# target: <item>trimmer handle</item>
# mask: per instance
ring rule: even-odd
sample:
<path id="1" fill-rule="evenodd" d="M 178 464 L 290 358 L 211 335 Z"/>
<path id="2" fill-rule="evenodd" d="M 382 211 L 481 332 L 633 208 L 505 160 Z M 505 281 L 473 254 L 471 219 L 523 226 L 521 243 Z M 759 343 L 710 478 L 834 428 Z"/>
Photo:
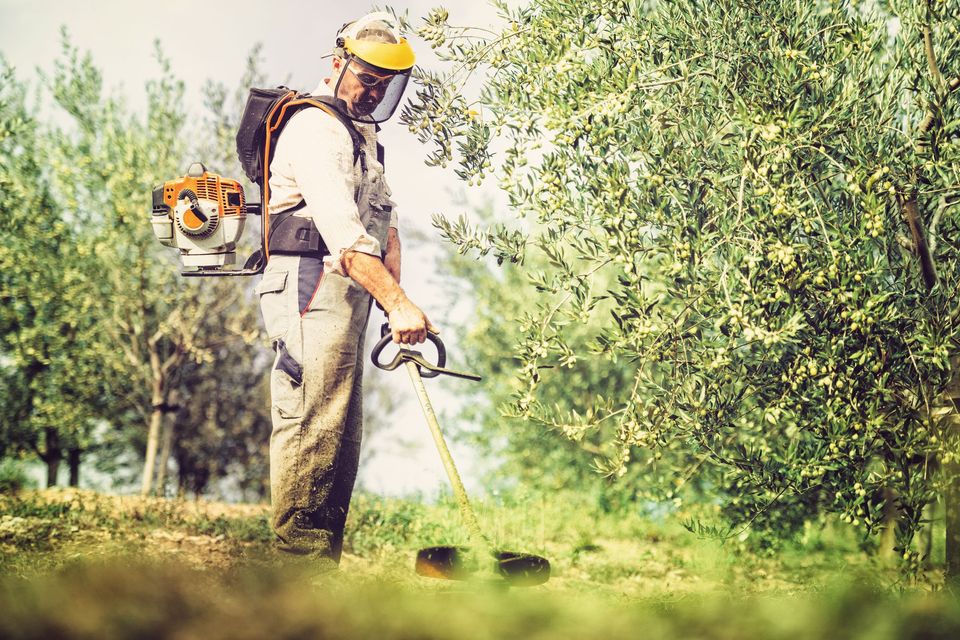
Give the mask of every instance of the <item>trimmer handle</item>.
<path id="1" fill-rule="evenodd" d="M 405 360 L 410 359 L 414 355 L 418 356 L 423 360 L 422 353 L 404 348 L 400 348 L 393 360 L 388 363 L 380 363 L 380 355 L 384 348 L 393 341 L 388 322 L 381 325 L 381 340 L 374 346 L 371 356 L 374 364 L 379 368 L 389 371 L 396 370 Z M 430 369 L 425 370 L 421 366 L 421 376 L 425 378 L 432 378 L 438 376 L 441 372 L 434 369 L 444 369 L 446 361 L 446 352 L 444 344 L 438 335 L 428 330 L 427 335 L 428 340 L 434 344 L 438 354 L 437 363 Z"/>
<path id="2" fill-rule="evenodd" d="M 427 337 L 436 347 L 438 355 L 437 363 L 429 363 L 420 352 L 401 347 L 392 361 L 383 364 L 380 360 L 380 355 L 383 350 L 393 339 L 388 324 L 384 323 L 381 328 L 382 339 L 374 346 L 371 356 L 374 365 L 381 369 L 391 371 L 397 368 L 403 363 L 409 361 L 415 363 L 420 374 L 424 378 L 434 378 L 441 374 L 477 381 L 481 380 L 480 376 L 468 373 L 450 370 L 445 368 L 446 360 L 446 352 L 444 344 L 437 334 L 428 330 Z"/>

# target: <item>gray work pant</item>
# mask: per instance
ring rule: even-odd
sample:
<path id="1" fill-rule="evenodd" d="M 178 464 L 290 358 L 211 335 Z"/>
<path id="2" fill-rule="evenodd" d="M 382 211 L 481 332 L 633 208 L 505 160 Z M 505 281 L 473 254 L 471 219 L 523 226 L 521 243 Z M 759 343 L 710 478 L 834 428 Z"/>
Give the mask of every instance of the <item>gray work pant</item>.
<path id="1" fill-rule="evenodd" d="M 329 558 L 339 563 L 349 504 L 357 473 L 362 432 L 362 383 L 364 335 L 371 304 L 370 294 L 348 276 L 325 272 L 320 258 L 272 254 L 257 290 L 267 333 L 276 351 L 271 375 L 272 431 L 270 450 L 272 522 L 281 550 L 313 558 Z M 368 232 L 384 244 L 389 216 L 374 216 L 367 225 Z"/>

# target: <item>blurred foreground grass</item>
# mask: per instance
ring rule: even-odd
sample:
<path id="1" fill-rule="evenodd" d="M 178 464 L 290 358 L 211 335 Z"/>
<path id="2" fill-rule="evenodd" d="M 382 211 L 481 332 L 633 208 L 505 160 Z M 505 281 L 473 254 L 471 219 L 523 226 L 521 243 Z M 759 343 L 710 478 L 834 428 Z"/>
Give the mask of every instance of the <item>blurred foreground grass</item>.
<path id="1" fill-rule="evenodd" d="M 353 504 L 341 571 L 319 576 L 306 567 L 279 567 L 272 553 L 267 507 L 108 496 L 62 489 L 0 497 L 0 637 L 5 638 L 199 638 L 358 638 L 635 638 L 960 638 L 960 599 L 938 588 L 935 574 L 909 584 L 862 553 L 842 531 L 819 530 L 775 556 L 761 557 L 710 541 L 700 541 L 687 532 L 632 516 L 603 514 L 575 496 L 560 496 L 549 501 L 513 499 L 477 504 L 480 519 L 503 548 L 543 554 L 551 560 L 555 576 L 541 588 L 505 590 L 489 583 L 450 583 L 416 577 L 411 568 L 419 546 L 466 543 L 453 503 L 427 504 L 357 495 Z"/>

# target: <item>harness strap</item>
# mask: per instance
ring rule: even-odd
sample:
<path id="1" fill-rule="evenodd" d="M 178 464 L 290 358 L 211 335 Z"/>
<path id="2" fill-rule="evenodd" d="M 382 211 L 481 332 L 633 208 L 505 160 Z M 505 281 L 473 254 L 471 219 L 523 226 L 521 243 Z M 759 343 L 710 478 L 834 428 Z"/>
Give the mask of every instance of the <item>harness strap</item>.
<path id="1" fill-rule="evenodd" d="M 306 202 L 302 200 L 297 205 L 272 216 L 272 227 L 268 240 L 269 244 L 272 248 L 272 252 L 279 255 L 284 254 L 309 255 L 317 257 L 324 257 L 330 253 L 312 219 L 292 215 L 306 206 Z"/>
<path id="2" fill-rule="evenodd" d="M 353 125 L 352 121 L 338 110 L 335 100 L 326 96 L 314 97 L 297 97 L 296 92 L 292 91 L 278 101 L 268 116 L 265 139 L 262 183 L 261 187 L 262 201 L 268 205 L 264 208 L 269 212 L 269 188 L 270 166 L 272 151 L 272 139 L 278 137 L 293 113 L 288 116 L 288 109 L 299 109 L 310 106 L 319 108 L 338 119 L 348 131 L 354 148 L 354 164 L 360 162 L 362 175 L 367 172 L 366 157 L 363 148 L 364 138 Z M 321 246 L 326 250 L 324 243 L 311 219 L 303 219 L 310 224 L 306 228 L 297 222 L 292 245 L 283 245 L 297 247 L 302 245 L 315 246 L 318 252 Z M 274 218 L 274 227 L 289 219 L 290 214 L 281 219 L 277 216 L 291 213 L 307 205 L 303 200 L 295 206 L 277 214 L 263 216 L 265 257 L 268 261 L 272 236 L 270 219 Z M 355 202 L 359 196 L 360 185 L 356 185 L 354 197 Z M 277 238 L 289 238 L 286 234 Z M 285 249 L 278 249 L 285 253 L 289 252 Z"/>

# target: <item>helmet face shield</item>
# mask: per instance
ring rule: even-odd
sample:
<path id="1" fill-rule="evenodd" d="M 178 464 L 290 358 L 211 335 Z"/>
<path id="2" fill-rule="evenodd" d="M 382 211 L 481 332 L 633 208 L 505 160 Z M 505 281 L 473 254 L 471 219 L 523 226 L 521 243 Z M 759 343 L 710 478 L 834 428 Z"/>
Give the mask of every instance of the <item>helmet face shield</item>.
<path id="1" fill-rule="evenodd" d="M 353 55 L 348 55 L 337 82 L 335 90 L 335 97 L 343 102 L 346 108 L 346 114 L 353 120 L 364 123 L 380 123 L 390 118 L 398 107 L 410 76 L 411 69 L 399 71 L 386 69 L 368 64 Z"/>

